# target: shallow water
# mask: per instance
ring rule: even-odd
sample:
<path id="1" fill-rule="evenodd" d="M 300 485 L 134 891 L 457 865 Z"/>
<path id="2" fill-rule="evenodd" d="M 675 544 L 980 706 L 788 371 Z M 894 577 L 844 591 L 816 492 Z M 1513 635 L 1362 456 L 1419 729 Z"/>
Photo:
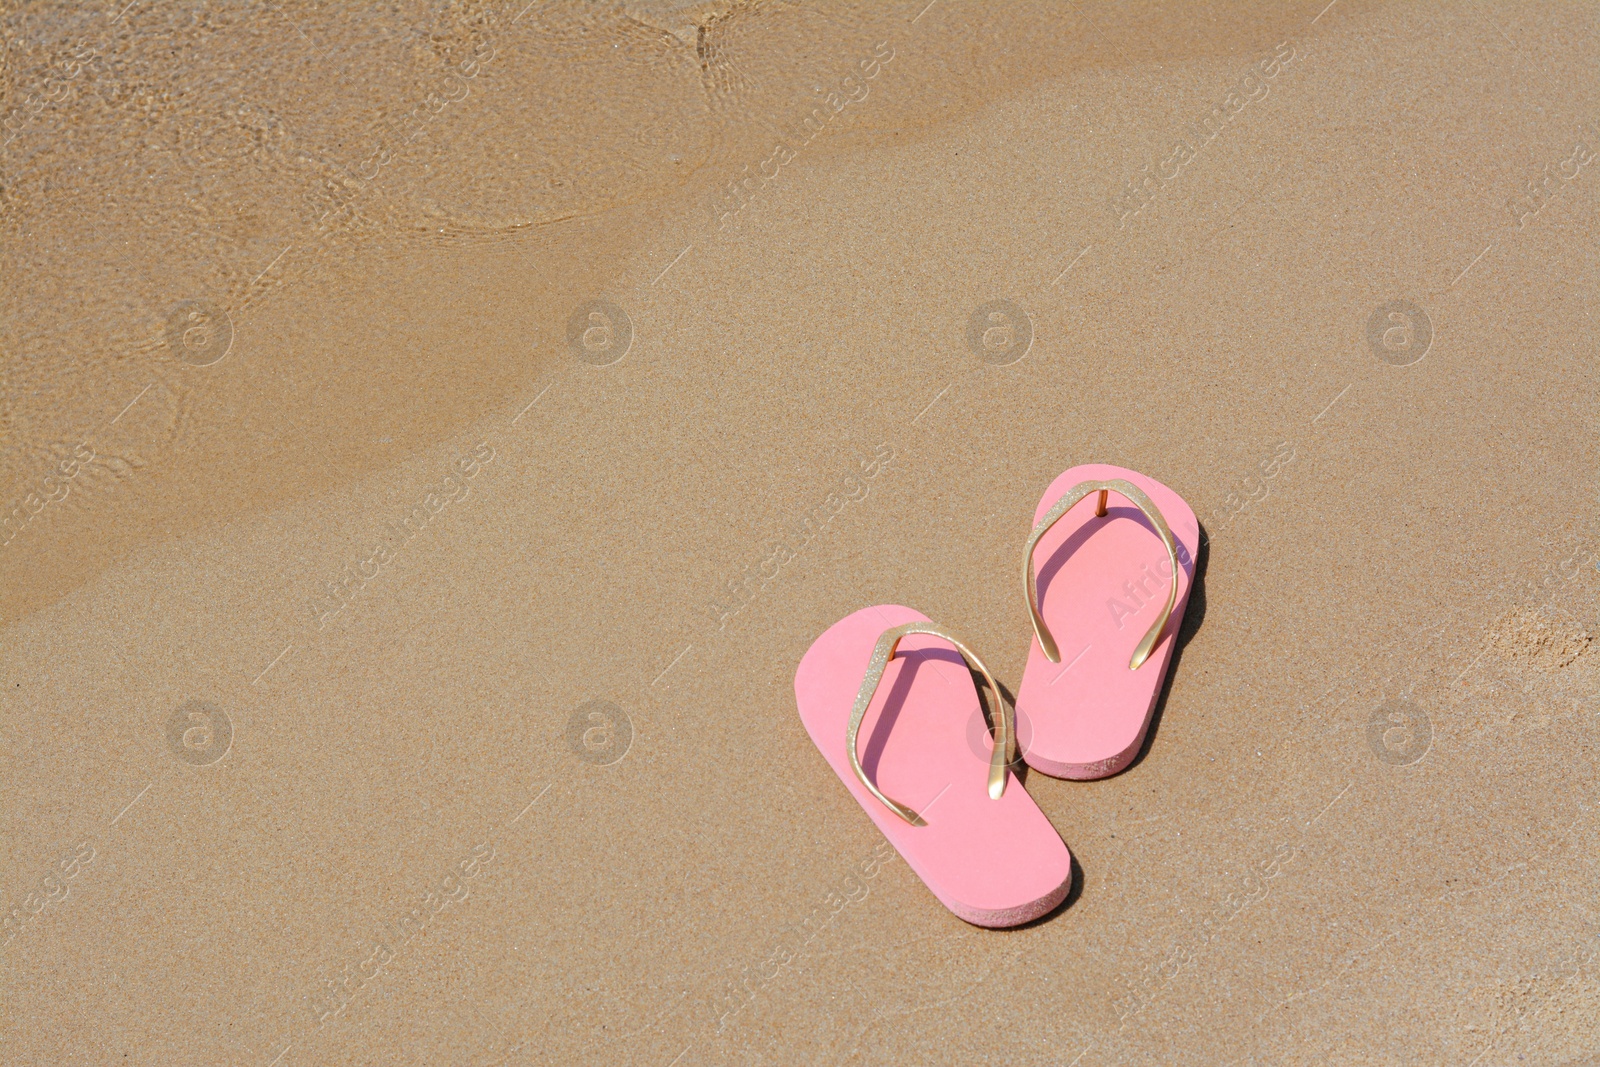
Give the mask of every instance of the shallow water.
<path id="1" fill-rule="evenodd" d="M 98 454 L 71 507 L 54 507 L 49 532 L 7 545 L 18 574 L 0 608 L 7 619 L 53 600 L 141 545 L 287 503 L 390 465 L 527 391 L 562 353 L 559 340 L 569 309 L 593 293 L 644 288 L 683 246 L 736 236 L 747 204 L 774 195 L 785 170 L 924 136 L 1050 78 L 1127 63 L 1173 63 L 1237 49 L 1223 9 L 1204 20 L 1163 17 L 1159 4 L 1134 12 L 1141 33 L 1116 45 L 1089 21 L 1011 6 L 935 36 L 880 5 L 537 5 L 509 15 L 492 4 L 417 4 L 380 11 L 283 5 L 223 7 L 206 14 L 137 6 L 113 21 L 97 9 L 28 8 L 9 17 L 4 104 L 10 122 L 3 174 L 5 411 L 4 499 L 19 505 L 59 458 L 87 439 Z M 200 370 L 175 357 L 169 318 L 182 301 L 201 301 L 233 331 L 226 363 Z M 1287 17 L 1268 17 L 1251 31 L 1265 41 Z M 915 65 L 892 59 L 911 46 Z"/>

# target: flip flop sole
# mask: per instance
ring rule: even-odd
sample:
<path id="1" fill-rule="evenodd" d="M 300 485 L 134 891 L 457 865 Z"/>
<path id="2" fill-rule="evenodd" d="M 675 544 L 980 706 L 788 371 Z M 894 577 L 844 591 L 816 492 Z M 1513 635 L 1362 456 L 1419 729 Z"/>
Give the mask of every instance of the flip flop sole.
<path id="1" fill-rule="evenodd" d="M 1035 635 L 1016 701 L 1025 759 L 1030 766 L 1053 777 L 1084 780 L 1106 777 L 1125 769 L 1141 748 L 1168 668 L 1191 588 L 1200 527 L 1194 513 L 1175 491 L 1147 476 L 1116 466 L 1090 463 L 1066 470 L 1050 485 L 1036 511 L 1035 524 L 1073 487 L 1085 481 L 1124 479 L 1145 492 L 1168 523 L 1178 550 L 1178 597 L 1161 639 L 1139 670 L 1129 670 L 1130 656 L 1164 605 L 1171 580 L 1167 550 L 1155 528 L 1137 507 L 1112 492 L 1105 517 L 1096 517 L 1093 493 L 1064 514 L 1039 542 L 1034 555 L 1042 616 L 1059 647 L 1060 663 L 1048 661 Z"/>
<path id="2" fill-rule="evenodd" d="M 1047 914 L 1065 898 L 1071 886 L 1071 855 L 1058 833 L 1013 775 L 999 800 L 989 797 L 987 780 L 992 743 L 986 731 L 971 731 L 974 717 L 983 722 L 978 693 L 964 660 L 948 642 L 930 635 L 907 635 L 886 670 L 861 725 L 859 740 L 862 768 L 887 796 L 918 811 L 928 825 L 916 828 L 886 807 L 859 782 L 850 765 L 846 739 L 849 717 L 878 637 L 888 628 L 927 618 L 902 606 L 884 605 L 855 612 L 823 632 L 801 660 L 795 681 L 797 707 L 808 733 L 840 780 L 940 902 L 964 921 L 983 927 L 1012 927 Z"/>

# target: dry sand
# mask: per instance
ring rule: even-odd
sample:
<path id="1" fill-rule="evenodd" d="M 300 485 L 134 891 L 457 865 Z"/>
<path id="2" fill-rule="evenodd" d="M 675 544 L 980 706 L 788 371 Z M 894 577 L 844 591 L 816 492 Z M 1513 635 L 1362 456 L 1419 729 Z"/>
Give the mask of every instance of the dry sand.
<path id="1" fill-rule="evenodd" d="M 969 4 L 614 3 L 176 4 L 7 5 L 0 16 L 0 754 L 0 1062 L 20 1064 L 776 1064 L 781 1063 L 1582 1064 L 1600 1048 L 1600 901 L 1594 861 L 1597 711 L 1596 318 L 1600 313 L 1600 8 L 1591 3 Z M 1026 778 L 1081 865 L 1068 905 L 1024 930 L 980 931 L 949 915 L 892 853 L 813 748 L 793 707 L 794 665 L 825 626 L 866 603 L 903 602 L 962 632 L 1014 691 L 1030 639 L 1017 559 L 1039 494 L 1061 469 L 1086 461 L 1137 467 L 1185 495 L 1210 538 L 1156 731 L 1131 771 L 1095 784 Z M 982 307 L 1003 329 L 970 347 L 969 320 Z"/>

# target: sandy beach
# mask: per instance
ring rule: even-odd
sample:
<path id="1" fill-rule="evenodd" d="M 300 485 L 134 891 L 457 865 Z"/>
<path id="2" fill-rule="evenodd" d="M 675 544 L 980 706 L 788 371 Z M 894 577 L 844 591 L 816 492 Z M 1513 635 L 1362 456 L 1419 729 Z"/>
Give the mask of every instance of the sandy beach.
<path id="1" fill-rule="evenodd" d="M 1600 563 L 1594 454 L 1600 297 L 1600 9 L 1585 3 L 994 4 L 437 2 L 168 5 L 120 2 L 0 8 L 0 1062 L 20 1064 L 969 1064 L 1587 1064 L 1600 1054 L 1600 892 L 1596 888 Z M 1073 891 L 1055 912 L 1012 931 L 972 927 L 945 910 L 867 818 L 808 739 L 795 706 L 795 666 L 821 632 L 865 605 L 905 604 L 962 633 L 1014 694 L 1032 637 L 1018 572 L 1039 495 L 1064 469 L 1089 462 L 1132 467 L 1177 490 L 1201 520 L 1195 584 L 1151 733 L 1132 768 L 1096 783 L 1021 777 L 1073 853 Z"/>

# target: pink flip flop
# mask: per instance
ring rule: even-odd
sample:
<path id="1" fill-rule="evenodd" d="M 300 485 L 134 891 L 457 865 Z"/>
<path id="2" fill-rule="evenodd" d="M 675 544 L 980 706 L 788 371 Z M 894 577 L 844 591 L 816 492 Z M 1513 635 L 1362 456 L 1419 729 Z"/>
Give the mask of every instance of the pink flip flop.
<path id="1" fill-rule="evenodd" d="M 797 707 L 808 733 L 841 780 L 933 894 L 960 919 L 984 927 L 1013 927 L 1048 913 L 1066 897 L 1071 883 L 1071 857 L 1062 839 L 1029 795 L 1011 779 L 1007 757 L 1014 747 L 1014 718 L 990 672 L 966 646 L 921 614 L 902 606 L 885 605 L 854 612 L 825 631 L 802 658 L 795 679 Z M 967 740 L 969 727 L 984 714 L 968 665 L 984 676 L 999 707 L 993 737 L 980 746 Z"/>
<path id="2" fill-rule="evenodd" d="M 1107 464 L 1073 466 L 1054 480 L 1038 506 L 1024 561 L 1024 580 L 1035 635 L 1015 705 L 1030 735 L 1024 757 L 1029 766 L 1054 777 L 1086 780 L 1110 776 L 1125 768 L 1140 750 L 1166 673 L 1191 589 L 1200 527 L 1192 510 L 1171 488 L 1137 472 Z M 1097 492 L 1096 504 L 1074 509 L 1076 504 Z M 1108 505 L 1108 496 L 1115 494 L 1128 503 Z"/>

